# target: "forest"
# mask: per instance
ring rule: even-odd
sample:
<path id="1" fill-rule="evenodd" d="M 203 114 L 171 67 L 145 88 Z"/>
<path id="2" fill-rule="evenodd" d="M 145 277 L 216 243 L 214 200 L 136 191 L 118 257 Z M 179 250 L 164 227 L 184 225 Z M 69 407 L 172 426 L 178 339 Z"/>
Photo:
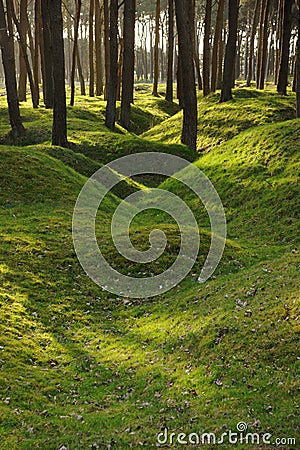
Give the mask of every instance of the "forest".
<path id="1" fill-rule="evenodd" d="M 299 411 L 299 306 L 300 157 L 300 0 L 0 0 L 0 389 L 0 448 L 6 450 L 65 450 L 151 448 L 297 449 L 300 442 Z"/>

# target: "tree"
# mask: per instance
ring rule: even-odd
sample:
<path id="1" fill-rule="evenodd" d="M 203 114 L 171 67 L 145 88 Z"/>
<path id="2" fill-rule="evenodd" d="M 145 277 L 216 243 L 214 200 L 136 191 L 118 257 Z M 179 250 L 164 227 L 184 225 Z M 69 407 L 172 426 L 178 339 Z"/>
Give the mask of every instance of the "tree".
<path id="1" fill-rule="evenodd" d="M 155 23 L 155 33 L 154 54 L 154 61 L 153 82 L 153 90 L 152 95 L 157 96 L 158 96 L 158 88 L 159 66 L 159 42 L 160 20 L 160 0 L 156 0 L 156 4 Z"/>
<path id="2" fill-rule="evenodd" d="M 12 37 L 8 33 L 6 20 L 5 16 L 3 0 L 0 0 L 0 43 L 4 70 L 7 99 L 10 122 L 13 136 L 20 137 L 25 131 L 21 119 L 18 99 L 17 88 L 14 59 L 12 51 L 12 45 L 11 41 Z"/>
<path id="3" fill-rule="evenodd" d="M 109 32 L 110 42 L 110 70 L 109 79 L 108 94 L 106 110 L 106 117 L 105 124 L 109 129 L 114 130 L 115 126 L 116 116 L 116 102 L 118 79 L 118 0 L 111 0 L 110 7 L 110 27 Z"/>
<path id="4" fill-rule="evenodd" d="M 191 32 L 192 26 L 191 20 L 192 0 L 175 0 L 176 21 L 177 25 L 178 35 L 179 57 L 181 62 L 181 67 L 183 106 L 183 125 L 182 129 L 181 142 L 192 149 L 196 150 L 197 134 L 197 103 L 195 79 L 194 60 L 192 40 Z"/>
<path id="5" fill-rule="evenodd" d="M 52 58 L 51 37 L 50 21 L 49 8 L 49 0 L 42 0 L 41 3 L 42 25 L 43 43 L 43 52 L 44 72 L 43 70 L 44 79 L 43 77 L 44 103 L 46 108 L 53 108 L 53 79 L 52 72 L 53 62 Z"/>
<path id="6" fill-rule="evenodd" d="M 104 25 L 104 40 L 105 62 L 105 82 L 104 99 L 107 100 L 110 72 L 110 55 L 109 34 L 109 7 L 108 0 L 103 0 Z"/>
<path id="7" fill-rule="evenodd" d="M 296 82 L 295 86 L 296 94 L 296 112 L 297 118 L 300 118 L 300 1 L 298 0 L 297 0 L 298 16 L 298 21 L 297 19 L 298 25 L 298 33 L 297 48 L 296 53 L 297 51 L 296 58 Z"/>
<path id="8" fill-rule="evenodd" d="M 257 67 L 256 88 L 263 90 L 264 88 L 264 84 L 266 75 L 267 53 L 268 36 L 269 18 L 271 4 L 271 0 L 261 0 L 260 11 L 260 26 L 259 35 L 258 56 L 257 55 L 258 62 Z"/>
<path id="9" fill-rule="evenodd" d="M 62 0 L 51 0 L 48 5 L 49 9 L 50 25 L 50 33 L 52 53 L 52 57 L 55 62 L 52 67 L 53 87 L 54 98 L 53 105 L 53 115 L 52 138 L 52 145 L 56 145 L 64 147 L 68 147 L 67 134 L 66 105 L 65 78 L 65 65 L 64 50 L 63 27 L 63 22 L 61 6 Z"/>
<path id="10" fill-rule="evenodd" d="M 210 93 L 210 42 L 211 22 L 212 0 L 206 0 L 206 6 L 204 24 L 204 36 L 203 59 L 203 95 L 206 96 Z"/>
<path id="11" fill-rule="evenodd" d="M 219 0 L 217 14 L 215 29 L 213 45 L 212 54 L 212 59 L 211 82 L 211 91 L 215 93 L 217 80 L 218 58 L 218 51 L 219 51 L 222 34 L 222 28 L 224 11 L 224 7 L 225 1 L 223 0 Z"/>
<path id="12" fill-rule="evenodd" d="M 81 0 L 77 0 L 75 1 L 76 5 L 76 11 L 74 29 L 74 39 L 72 56 L 71 77 L 71 91 L 70 106 L 74 106 L 75 88 L 75 76 L 76 60 L 77 56 L 78 40 L 79 22 L 80 18 L 81 6 L 82 3 Z"/>
<path id="13" fill-rule="evenodd" d="M 24 52 L 24 43 L 26 49 L 26 39 L 28 28 L 27 14 L 28 0 L 20 0 L 20 11 L 19 34 L 19 41 L 20 45 L 19 58 L 19 87 L 18 89 L 19 101 L 26 101 L 26 89 L 27 71 Z M 12 3 L 13 6 L 13 2 Z"/>
<path id="14" fill-rule="evenodd" d="M 168 0 L 168 60 L 167 75 L 166 96 L 166 100 L 173 103 L 173 65 L 174 43 L 174 0 Z"/>
<path id="15" fill-rule="evenodd" d="M 89 13 L 89 95 L 94 98 L 94 18 L 95 0 L 90 0 Z"/>
<path id="16" fill-rule="evenodd" d="M 283 11 L 283 17 L 282 40 L 281 56 L 280 65 L 278 79 L 277 90 L 280 95 L 287 95 L 288 76 L 289 56 L 290 49 L 291 27 L 291 15 L 293 0 L 284 0 Z"/>
<path id="17" fill-rule="evenodd" d="M 236 41 L 237 39 L 238 15 L 239 0 L 229 0 L 228 16 L 229 28 L 229 33 L 226 47 L 224 64 L 223 83 L 221 94 L 220 102 L 224 102 L 228 101 L 232 99 L 232 83 L 235 66 Z"/>
<path id="18" fill-rule="evenodd" d="M 123 57 L 122 80 L 122 90 L 120 123 L 128 130 L 130 122 L 130 114 L 131 104 L 133 101 L 134 77 L 134 52 L 135 22 L 136 4 L 136 0 L 126 0 L 124 6 L 124 27 L 123 36 L 124 50 Z"/>
<path id="19" fill-rule="evenodd" d="M 33 108 L 38 108 L 38 92 L 36 89 L 36 84 L 35 84 L 27 52 L 26 39 L 26 32 L 24 37 L 23 30 L 21 24 L 17 19 L 14 9 L 14 6 L 12 0 L 8 2 L 10 5 L 10 9 L 12 16 L 14 22 L 18 32 L 19 38 L 19 42 L 22 55 L 22 60 L 25 66 L 25 74 L 28 75 L 30 85 L 32 100 Z M 25 79 L 25 92 L 26 90 L 26 77 L 25 75 L 24 81 Z M 19 90 L 19 100 L 20 98 L 20 88 Z M 27 16 L 27 10 L 26 12 L 26 18 Z M 22 88 L 21 91 L 23 93 Z M 25 97 L 26 99 L 26 94 Z"/>
<path id="20" fill-rule="evenodd" d="M 253 60 L 254 56 L 255 38 L 258 24 L 259 16 L 260 0 L 256 0 L 253 18 L 252 25 L 250 40 L 249 53 L 248 59 L 247 82 L 246 81 L 247 87 L 250 87 L 253 73 Z"/>
<path id="21" fill-rule="evenodd" d="M 101 39 L 102 25 L 102 17 L 101 13 L 100 0 L 95 0 L 95 54 L 96 52 L 95 58 L 96 64 L 95 62 L 96 74 L 96 95 L 99 96 L 103 94 L 103 82 L 102 59 Z"/>

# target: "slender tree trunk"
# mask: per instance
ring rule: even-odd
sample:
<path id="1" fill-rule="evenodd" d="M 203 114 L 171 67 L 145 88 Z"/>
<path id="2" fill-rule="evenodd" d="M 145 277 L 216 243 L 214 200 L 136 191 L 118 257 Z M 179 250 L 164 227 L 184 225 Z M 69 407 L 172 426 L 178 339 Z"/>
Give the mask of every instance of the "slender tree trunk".
<path id="1" fill-rule="evenodd" d="M 121 99 L 121 93 L 122 73 L 123 64 L 124 46 L 124 42 L 123 38 L 119 38 L 119 49 L 118 66 L 117 77 L 118 81 L 117 86 L 117 101 L 120 101 Z"/>
<path id="2" fill-rule="evenodd" d="M 19 101 L 26 101 L 26 93 L 27 75 L 26 64 L 24 54 L 24 45 L 22 51 L 22 42 L 25 43 L 25 49 L 26 47 L 26 41 L 28 28 L 27 27 L 27 12 L 28 0 L 20 0 L 20 17 L 19 38 L 20 38 L 19 42 L 20 46 L 19 57 L 19 85 L 18 89 Z"/>
<path id="3" fill-rule="evenodd" d="M 96 71 L 96 95 L 99 96 L 103 94 L 103 81 L 102 60 L 102 47 L 101 43 L 102 21 L 102 17 L 100 4 L 100 0 L 95 0 L 95 49 Z"/>
<path id="4" fill-rule="evenodd" d="M 236 44 L 237 38 L 238 14 L 239 0 L 229 0 L 228 18 L 229 24 L 229 34 L 227 43 L 226 47 L 224 64 L 223 83 L 221 94 L 220 102 L 224 102 L 228 101 L 232 99 L 232 80 L 234 71 L 235 63 Z"/>
<path id="5" fill-rule="evenodd" d="M 297 19 L 298 25 L 298 33 L 297 48 L 296 53 L 297 51 L 296 62 L 296 81 L 295 85 L 296 97 L 296 114 L 297 118 L 300 118 L 300 4 L 299 0 L 297 0 L 298 14 L 298 21 Z"/>
<path id="6" fill-rule="evenodd" d="M 12 37 L 8 33 L 6 20 L 5 16 L 3 0 L 0 0 L 0 42 L 4 72 L 8 107 L 11 129 L 12 127 L 12 135 L 17 137 L 22 135 L 25 131 L 21 119 L 18 99 L 17 88 L 14 59 L 12 51 Z"/>
<path id="7" fill-rule="evenodd" d="M 283 24 L 282 43 L 281 57 L 279 73 L 278 77 L 277 92 L 281 95 L 287 95 L 288 75 L 289 57 L 290 49 L 291 27 L 291 15 L 293 0 L 284 0 Z"/>
<path id="8" fill-rule="evenodd" d="M 81 95 L 85 96 L 86 94 L 85 87 L 85 83 L 82 68 L 80 55 L 78 46 L 77 44 L 76 53 L 76 57 L 78 72 L 79 79 L 80 83 L 81 91 Z"/>
<path id="9" fill-rule="evenodd" d="M 183 90 L 183 81 L 182 68 L 182 64 L 180 56 L 180 54 L 179 52 L 177 59 L 177 97 L 179 104 L 180 109 L 183 109 L 184 105 Z"/>
<path id="10" fill-rule="evenodd" d="M 250 87 L 253 74 L 253 62 L 254 54 L 255 38 L 258 24 L 259 16 L 260 0 L 256 0 L 254 13 L 253 17 L 251 33 L 249 49 L 248 67 L 247 82 L 247 87 Z"/>
<path id="11" fill-rule="evenodd" d="M 197 134 L 197 102 L 195 80 L 193 45 L 191 33 L 192 25 L 192 15 L 191 13 L 193 4 L 191 0 L 175 0 L 176 18 L 178 34 L 178 41 L 181 64 L 184 60 L 184 71 L 183 66 L 181 71 L 182 77 L 183 111 L 183 125 L 182 129 L 181 142 L 192 149 L 196 150 Z"/>
<path id="12" fill-rule="evenodd" d="M 222 35 L 221 36 L 222 30 L 224 11 L 224 7 L 225 1 L 223 0 L 219 0 L 217 14 L 215 30 L 214 37 L 212 53 L 212 62 L 211 85 L 211 91 L 215 93 L 217 80 L 218 60 L 218 52 L 221 39 Z"/>
<path id="13" fill-rule="evenodd" d="M 15 52 L 13 36 L 14 36 L 13 17 L 12 11 L 13 3 L 10 1 L 6 1 L 7 15 L 7 28 L 9 36 L 10 46 L 11 44 L 11 54 L 13 55 L 14 61 L 14 66 L 15 64 Z"/>
<path id="14" fill-rule="evenodd" d="M 266 0 L 265 13 L 264 11 L 263 24 L 262 45 L 261 61 L 260 65 L 259 80 L 259 89 L 263 90 L 264 88 L 265 81 L 266 75 L 267 55 L 268 43 L 268 35 L 269 19 L 271 3 L 271 0 Z"/>
<path id="15" fill-rule="evenodd" d="M 35 89 L 38 97 L 38 102 L 40 97 L 39 92 L 39 83 L 40 79 L 39 74 L 39 58 L 40 42 L 40 38 L 41 34 L 40 29 L 41 20 L 40 19 L 41 15 L 40 4 L 40 0 L 35 0 L 34 9 L 34 19 L 35 23 L 34 38 L 35 43 L 34 44 L 33 70 L 34 81 L 35 85 Z"/>
<path id="16" fill-rule="evenodd" d="M 41 0 L 41 4 L 43 36 L 43 48 L 44 76 L 43 81 L 44 95 L 44 101 L 46 108 L 53 108 L 53 81 L 52 72 L 53 62 L 52 57 L 51 36 L 50 23 L 49 8 L 49 4 L 50 0 Z"/>
<path id="17" fill-rule="evenodd" d="M 118 0 L 111 0 L 110 9 L 110 28 L 109 32 L 110 42 L 110 72 L 109 79 L 108 96 L 106 110 L 106 117 L 105 124 L 109 129 L 114 130 L 115 126 L 116 116 L 116 101 L 118 78 L 117 72 L 118 70 L 118 4 Z"/>
<path id="18" fill-rule="evenodd" d="M 174 0 L 168 0 L 168 60 L 167 75 L 166 96 L 166 100 L 173 103 L 173 67 L 174 45 Z"/>
<path id="19" fill-rule="evenodd" d="M 25 66 L 26 72 L 27 73 L 30 85 L 32 100 L 33 108 L 38 108 L 38 95 L 36 91 L 36 87 L 34 81 L 27 53 L 26 40 L 24 43 L 23 39 L 22 28 L 20 24 L 17 19 L 14 9 L 13 4 L 11 6 L 11 10 L 13 18 L 13 20 L 17 29 L 19 37 L 19 42 L 20 46 L 23 56 L 23 61 L 25 62 Z M 27 15 L 27 10 L 26 13 Z"/>
<path id="20" fill-rule="evenodd" d="M 134 59 L 135 25 L 136 0 L 126 0 L 124 8 L 124 55 L 122 75 L 122 91 L 121 108 L 120 121 L 123 127 L 127 129 L 129 128 L 130 122 L 131 102 L 133 101 L 134 79 Z"/>
<path id="21" fill-rule="evenodd" d="M 52 70 L 54 93 L 53 118 L 52 137 L 52 145 L 56 145 L 64 147 L 68 147 L 67 134 L 66 105 L 65 78 L 65 63 L 64 50 L 63 27 L 63 21 L 61 8 L 62 4 L 62 0 L 51 0 L 49 11 L 50 21 L 50 32 L 52 48 L 52 56 L 55 63 Z"/>
<path id="22" fill-rule="evenodd" d="M 223 33 L 221 31 L 221 38 L 219 43 L 218 56 L 218 63 L 217 76 L 216 87 L 217 89 L 221 89 L 222 88 L 223 72 L 223 61 L 225 45 L 225 37 L 222 36 Z"/>
<path id="23" fill-rule="evenodd" d="M 211 22 L 212 4 L 212 0 L 206 0 L 206 7 L 204 23 L 204 36 L 203 59 L 203 95 L 206 96 L 210 93 L 210 44 Z"/>
<path id="24" fill-rule="evenodd" d="M 89 95 L 90 97 L 94 97 L 94 18 L 95 0 L 90 0 L 89 13 Z"/>
<path id="25" fill-rule="evenodd" d="M 196 73 L 197 77 L 197 81 L 198 89 L 199 91 L 203 89 L 203 84 L 201 74 L 199 56 L 199 49 L 198 42 L 197 29 L 196 8 L 196 0 L 193 0 L 192 11 L 192 30 L 191 28 L 193 47 L 193 54 Z"/>
<path id="26" fill-rule="evenodd" d="M 109 11 L 108 0 L 103 0 L 104 18 L 104 39 L 105 61 L 105 82 L 104 99 L 107 100 L 110 72 L 110 55 L 109 34 Z"/>
<path id="27" fill-rule="evenodd" d="M 78 39 L 79 25 L 81 8 L 81 4 L 82 4 L 81 0 L 76 0 L 76 11 L 74 29 L 74 37 L 73 48 L 72 57 L 71 74 L 70 78 L 71 84 L 71 91 L 70 106 L 74 106 L 75 92 L 75 75 L 76 63 L 76 59 L 78 44 Z"/>
<path id="28" fill-rule="evenodd" d="M 276 49 L 275 60 L 275 69 L 274 82 L 277 86 L 278 81 L 278 77 L 280 64 L 281 56 L 282 40 L 282 36 L 283 14 L 283 1 L 285 0 L 278 0 L 277 17 L 276 30 L 275 51 Z"/>
<path id="29" fill-rule="evenodd" d="M 155 26 L 155 34 L 154 55 L 154 63 L 153 84 L 153 90 L 152 95 L 157 96 L 158 96 L 158 88 L 159 66 L 159 43 L 160 21 L 160 0 L 156 0 L 156 5 Z"/>

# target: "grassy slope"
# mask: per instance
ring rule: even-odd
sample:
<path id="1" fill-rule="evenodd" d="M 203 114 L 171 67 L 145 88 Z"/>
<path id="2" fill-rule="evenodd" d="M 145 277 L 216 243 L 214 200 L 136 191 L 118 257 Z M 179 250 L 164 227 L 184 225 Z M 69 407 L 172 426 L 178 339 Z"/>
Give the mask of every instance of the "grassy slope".
<path id="1" fill-rule="evenodd" d="M 219 94 L 212 94 L 204 99 L 199 96 L 198 111 L 198 147 L 199 151 L 206 151 L 219 144 L 232 138 L 242 131 L 258 125 L 291 119 L 295 117 L 294 95 L 291 94 L 285 98 L 277 96 L 274 92 L 250 90 L 241 88 L 234 91 L 234 101 L 226 104 L 219 104 Z M 180 131 L 182 116 L 182 111 L 167 120 L 147 131 L 142 136 L 148 139 L 168 143 L 176 143 L 180 142 Z"/>
<path id="2" fill-rule="evenodd" d="M 2 183 L 1 206 L 1 254 L 6 255 L 1 265 L 1 316 L 0 379 L 2 395 L 0 431 L 3 449 L 56 449 L 63 445 L 71 449 L 101 448 L 156 448 L 156 432 L 166 425 L 173 431 L 212 431 L 220 435 L 226 427 L 235 430 L 238 421 L 251 423 L 251 431 L 270 432 L 276 437 L 298 437 L 296 395 L 299 385 L 297 372 L 298 288 L 299 257 L 297 249 L 299 182 L 299 120 L 246 131 L 217 149 L 200 158 L 197 164 L 212 179 L 226 207 L 229 221 L 229 236 L 244 246 L 229 244 L 217 277 L 203 286 L 193 282 L 196 270 L 179 286 L 163 296 L 150 300 L 124 300 L 105 293 L 90 281 L 82 271 L 73 251 L 71 236 L 71 217 L 75 199 L 87 175 L 103 161 L 57 149 L 61 162 L 45 154 L 56 152 L 44 144 L 31 149 L 1 148 Z M 160 267 L 168 264 L 177 245 L 178 233 L 170 227 L 171 247 Z M 135 243 L 146 242 L 151 224 L 147 218 L 147 228 L 136 226 Z M 109 197 L 102 219 L 103 224 L 108 226 L 110 213 L 119 201 L 114 197 Z M 180 186 L 175 189 L 197 211 L 200 205 Z M 175 190 L 174 184 L 167 181 L 162 187 Z M 208 244 L 208 236 L 204 233 L 204 251 Z M 264 110 L 265 100 L 255 106 Z M 83 176 L 68 167 L 77 168 Z M 124 264 L 119 257 L 115 264 Z"/>

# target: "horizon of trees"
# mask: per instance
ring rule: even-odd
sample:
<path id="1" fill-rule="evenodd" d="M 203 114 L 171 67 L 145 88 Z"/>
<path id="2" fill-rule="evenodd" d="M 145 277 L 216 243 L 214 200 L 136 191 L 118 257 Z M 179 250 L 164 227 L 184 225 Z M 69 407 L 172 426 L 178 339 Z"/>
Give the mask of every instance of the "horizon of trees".
<path id="1" fill-rule="evenodd" d="M 113 130 L 117 119 L 126 129 L 130 128 L 130 106 L 134 100 L 134 81 L 153 83 L 153 95 L 158 96 L 158 83 L 166 83 L 166 101 L 172 101 L 175 85 L 180 106 L 184 111 L 182 142 L 196 149 L 197 117 L 196 89 L 203 90 L 203 96 L 221 89 L 220 101 L 232 100 L 232 90 L 237 80 L 242 80 L 248 88 L 253 81 L 257 89 L 264 89 L 266 82 L 270 82 L 277 86 L 278 95 L 286 95 L 289 82 L 297 95 L 297 116 L 300 117 L 299 69 L 299 0 L 180 0 L 63 0 L 1 0 L 0 5 L 2 63 L 0 65 L 0 78 L 5 79 L 12 130 L 16 135 L 24 133 L 24 128 L 21 124 L 18 102 L 25 101 L 30 90 L 33 107 L 37 108 L 42 102 L 48 108 L 54 108 L 54 114 L 52 142 L 57 145 L 68 146 L 66 124 L 66 85 L 70 85 L 71 97 L 70 104 L 75 105 L 75 86 L 79 86 L 81 95 L 102 96 L 107 100 L 106 125 Z M 116 103 L 121 100 L 121 117 L 116 117 Z"/>

